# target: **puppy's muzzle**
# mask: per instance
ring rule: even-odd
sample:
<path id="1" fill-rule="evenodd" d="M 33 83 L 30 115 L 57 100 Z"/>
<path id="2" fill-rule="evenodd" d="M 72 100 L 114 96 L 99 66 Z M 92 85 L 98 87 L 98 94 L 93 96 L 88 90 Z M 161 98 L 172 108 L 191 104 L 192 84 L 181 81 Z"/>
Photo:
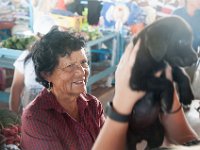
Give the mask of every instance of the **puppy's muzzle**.
<path id="1" fill-rule="evenodd" d="M 184 67 L 190 66 L 197 62 L 197 59 L 198 61 L 197 55 L 193 54 L 195 55 L 191 55 L 183 58 L 179 57 L 173 57 L 171 63 L 173 66 L 177 66 Z"/>

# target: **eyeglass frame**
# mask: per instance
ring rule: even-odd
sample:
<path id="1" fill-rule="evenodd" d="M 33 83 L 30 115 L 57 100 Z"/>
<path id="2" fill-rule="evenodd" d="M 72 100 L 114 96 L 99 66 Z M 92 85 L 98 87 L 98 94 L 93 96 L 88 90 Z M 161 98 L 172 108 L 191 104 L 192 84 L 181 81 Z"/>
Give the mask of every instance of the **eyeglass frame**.
<path id="1" fill-rule="evenodd" d="M 62 68 L 58 67 L 56 68 L 59 70 L 61 70 L 67 72 L 71 72 L 76 70 L 81 67 L 81 68 L 85 69 L 89 69 L 89 64 L 87 60 L 84 60 L 80 63 L 77 62 L 66 64 L 65 67 Z M 85 65 L 87 66 L 84 66 Z"/>

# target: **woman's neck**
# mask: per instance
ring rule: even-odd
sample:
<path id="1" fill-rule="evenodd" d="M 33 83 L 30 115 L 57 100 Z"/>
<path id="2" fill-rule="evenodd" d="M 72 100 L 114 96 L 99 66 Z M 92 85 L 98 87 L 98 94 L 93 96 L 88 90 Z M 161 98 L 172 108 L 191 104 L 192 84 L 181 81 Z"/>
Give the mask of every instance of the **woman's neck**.
<path id="1" fill-rule="evenodd" d="M 63 100 L 58 101 L 60 100 L 57 101 L 60 103 L 60 104 L 71 117 L 78 121 L 79 121 L 79 114 L 77 101 L 77 97 L 73 97 L 75 98 L 68 100 L 70 99 L 66 100 L 67 99 Z"/>
<path id="2" fill-rule="evenodd" d="M 78 109 L 77 100 L 78 96 L 67 95 L 63 96 L 65 97 L 59 96 L 54 93 L 55 96 L 58 102 L 70 116 L 78 121 L 79 120 Z"/>

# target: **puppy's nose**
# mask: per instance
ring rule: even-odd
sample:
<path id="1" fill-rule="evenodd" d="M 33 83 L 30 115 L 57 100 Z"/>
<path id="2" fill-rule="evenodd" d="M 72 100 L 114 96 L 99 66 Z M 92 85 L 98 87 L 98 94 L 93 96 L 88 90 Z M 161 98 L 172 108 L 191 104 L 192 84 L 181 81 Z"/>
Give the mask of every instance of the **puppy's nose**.
<path id="1" fill-rule="evenodd" d="M 191 55 L 191 56 L 186 58 L 185 60 L 186 64 L 190 66 L 196 63 L 198 59 L 197 56 L 198 55 Z"/>
<path id="2" fill-rule="evenodd" d="M 192 59 L 193 61 L 193 63 L 197 62 L 198 58 L 197 55 L 193 55 Z"/>

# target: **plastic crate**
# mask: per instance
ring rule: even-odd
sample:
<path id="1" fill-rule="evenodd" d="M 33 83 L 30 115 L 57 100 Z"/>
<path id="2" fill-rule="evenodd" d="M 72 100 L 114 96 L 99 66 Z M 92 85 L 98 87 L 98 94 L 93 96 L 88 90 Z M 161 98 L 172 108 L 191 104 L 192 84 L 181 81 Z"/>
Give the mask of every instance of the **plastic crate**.
<path id="1" fill-rule="evenodd" d="M 57 25 L 67 28 L 72 28 L 76 30 L 80 30 L 83 22 L 83 16 L 65 16 L 61 15 L 51 14 L 51 16 L 55 21 Z"/>
<path id="2" fill-rule="evenodd" d="M 0 31 L 0 42 L 3 40 L 5 40 L 10 37 L 11 37 L 11 30 L 9 29 L 3 29 L 1 30 Z"/>
<path id="3" fill-rule="evenodd" d="M 110 59 L 111 57 L 111 51 L 108 49 L 95 49 L 97 50 L 93 49 L 91 50 L 92 56 L 92 62 L 98 62 Z"/>
<path id="4" fill-rule="evenodd" d="M 0 90 L 4 91 L 6 87 L 6 70 L 4 68 L 0 68 Z"/>
<path id="5" fill-rule="evenodd" d="M 13 69 L 0 68 L 0 90 L 3 91 L 7 88 L 11 86 L 14 72 Z"/>

